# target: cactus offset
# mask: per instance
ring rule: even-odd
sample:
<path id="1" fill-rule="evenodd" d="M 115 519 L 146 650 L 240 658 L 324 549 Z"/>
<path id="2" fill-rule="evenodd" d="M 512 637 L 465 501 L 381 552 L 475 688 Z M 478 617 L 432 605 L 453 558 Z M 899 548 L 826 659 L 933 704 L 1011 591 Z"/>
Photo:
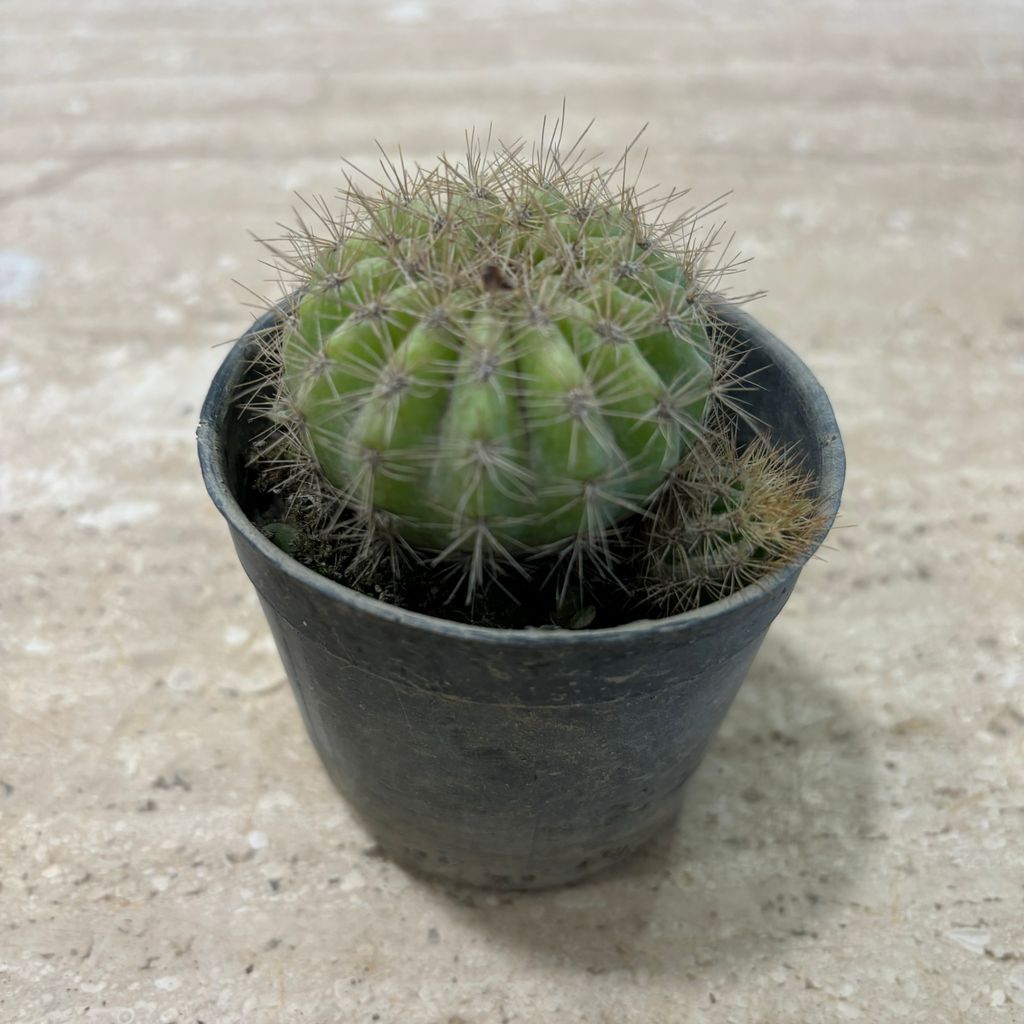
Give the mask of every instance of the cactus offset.
<path id="1" fill-rule="evenodd" d="M 740 451 L 733 431 L 721 425 L 700 449 L 693 449 L 674 470 L 645 521 L 639 537 L 641 569 L 645 598 L 664 613 L 679 613 L 727 596 L 810 551 L 823 531 L 826 519 L 814 494 L 813 481 L 786 452 L 772 447 L 764 437 L 757 437 Z"/>

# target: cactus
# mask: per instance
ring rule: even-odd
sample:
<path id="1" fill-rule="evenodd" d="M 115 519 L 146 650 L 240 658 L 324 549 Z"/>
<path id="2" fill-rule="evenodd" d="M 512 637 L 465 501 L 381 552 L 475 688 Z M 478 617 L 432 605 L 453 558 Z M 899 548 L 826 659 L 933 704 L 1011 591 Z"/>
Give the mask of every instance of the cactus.
<path id="1" fill-rule="evenodd" d="M 721 424 L 702 449 L 691 451 L 675 468 L 646 519 L 638 537 L 644 597 L 664 614 L 683 612 L 725 597 L 808 552 L 824 530 L 825 519 L 814 493 L 813 481 L 786 451 L 775 448 L 763 437 L 756 437 L 742 450 L 737 444 L 735 432 Z"/>
<path id="2" fill-rule="evenodd" d="M 527 157 L 519 144 L 491 153 L 471 135 L 466 161 L 413 171 L 384 159 L 385 180 L 367 192 L 348 177 L 339 216 L 322 201 L 307 204 L 317 217 L 269 245 L 293 292 L 284 327 L 265 336 L 270 396 L 263 408 L 274 426 L 259 448 L 263 466 L 281 470 L 275 480 L 317 510 L 319 532 L 341 544 L 355 569 L 385 557 L 395 575 L 410 561 L 452 574 L 469 602 L 507 571 L 544 585 L 555 577 L 561 602 L 572 579 L 615 577 L 623 557 L 622 533 L 628 523 L 667 515 L 689 480 L 681 466 L 706 467 L 714 444 L 709 410 L 728 405 L 732 380 L 727 353 L 715 329 L 709 297 L 732 262 L 705 268 L 718 231 L 696 229 L 707 209 L 667 219 L 625 179 L 626 155 L 609 171 L 583 161 L 578 142 L 563 153 L 558 132 Z M 676 526 L 648 531 L 653 539 Z"/>

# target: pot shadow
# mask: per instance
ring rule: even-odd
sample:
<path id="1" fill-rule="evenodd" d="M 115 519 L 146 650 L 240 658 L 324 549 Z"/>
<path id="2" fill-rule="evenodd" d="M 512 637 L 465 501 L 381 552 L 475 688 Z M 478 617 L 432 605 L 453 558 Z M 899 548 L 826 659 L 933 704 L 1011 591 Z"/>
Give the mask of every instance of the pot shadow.
<path id="1" fill-rule="evenodd" d="M 767 945 L 775 949 L 817 937 L 817 927 L 836 910 L 869 861 L 876 805 L 874 772 L 865 743 L 865 721 L 834 688 L 803 665 L 793 650 L 768 638 L 699 771 L 689 780 L 680 818 L 626 862 L 578 885 L 537 892 L 493 893 L 437 881 L 420 880 L 450 918 L 500 940 L 598 974 L 619 970 L 677 971 L 686 965 L 734 970 Z"/>

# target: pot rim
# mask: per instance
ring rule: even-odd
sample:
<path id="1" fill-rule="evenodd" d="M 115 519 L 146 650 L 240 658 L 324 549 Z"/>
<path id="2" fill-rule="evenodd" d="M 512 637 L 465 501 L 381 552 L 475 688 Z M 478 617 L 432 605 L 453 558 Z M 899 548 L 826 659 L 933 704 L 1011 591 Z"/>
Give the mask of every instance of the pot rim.
<path id="1" fill-rule="evenodd" d="M 489 627 L 456 622 L 394 605 L 351 589 L 315 572 L 282 551 L 254 525 L 235 497 L 228 483 L 225 446 L 221 437 L 236 384 L 246 368 L 247 358 L 253 353 L 255 336 L 272 328 L 282 317 L 283 305 L 276 306 L 257 320 L 235 343 L 215 374 L 202 408 L 197 434 L 199 459 L 206 489 L 214 504 L 234 531 L 281 571 L 338 604 L 414 629 L 495 644 L 562 646 L 609 643 L 648 635 L 684 631 L 706 625 L 721 615 L 753 603 L 790 584 L 821 545 L 838 513 L 845 475 L 845 453 L 833 409 L 821 384 L 795 353 L 745 311 L 725 302 L 715 307 L 716 316 L 763 348 L 789 379 L 793 391 L 812 416 L 821 450 L 822 469 L 818 488 L 828 506 L 826 523 L 816 544 L 806 554 L 727 597 L 687 612 L 655 619 L 642 618 L 620 625 L 588 630 Z"/>

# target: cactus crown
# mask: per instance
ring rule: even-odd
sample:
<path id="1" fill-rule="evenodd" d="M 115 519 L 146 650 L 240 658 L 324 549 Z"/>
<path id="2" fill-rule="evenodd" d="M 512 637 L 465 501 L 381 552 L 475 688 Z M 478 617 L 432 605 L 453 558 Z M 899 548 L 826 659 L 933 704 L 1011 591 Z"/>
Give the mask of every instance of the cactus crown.
<path id="1" fill-rule="evenodd" d="M 709 451 L 710 409 L 729 401 L 729 359 L 714 329 L 709 296 L 735 262 L 709 262 L 719 229 L 698 227 L 717 205 L 668 216 L 680 193 L 650 200 L 626 176 L 630 149 L 607 171 L 584 159 L 579 140 L 563 151 L 558 129 L 528 154 L 521 144 L 494 148 L 470 134 L 464 161 L 444 157 L 430 170 L 382 159 L 383 178 L 365 189 L 348 177 L 337 216 L 322 199 L 305 205 L 313 213 L 268 246 L 292 296 L 285 324 L 266 339 L 271 395 L 263 410 L 275 425 L 259 450 L 263 466 L 278 466 L 280 485 L 313 511 L 320 532 L 344 539 L 354 564 L 426 562 L 452 572 L 467 600 L 508 571 L 529 579 L 537 565 L 565 591 L 571 579 L 615 575 L 621 524 L 653 514 L 683 461 Z"/>

